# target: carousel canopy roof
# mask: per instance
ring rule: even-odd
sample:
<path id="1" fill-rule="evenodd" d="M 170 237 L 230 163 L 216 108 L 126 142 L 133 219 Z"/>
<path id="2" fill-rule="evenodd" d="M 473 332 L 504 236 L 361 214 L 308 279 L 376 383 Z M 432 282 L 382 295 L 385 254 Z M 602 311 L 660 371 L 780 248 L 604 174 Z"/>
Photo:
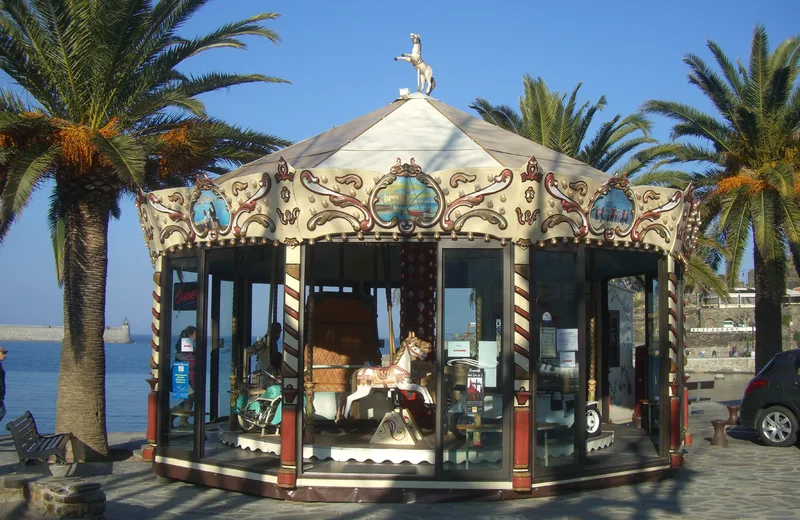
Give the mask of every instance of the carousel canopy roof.
<path id="1" fill-rule="evenodd" d="M 359 169 L 383 172 L 400 157 L 412 157 L 428 172 L 457 168 L 505 167 L 514 168 L 524 167 L 530 157 L 535 156 L 544 170 L 606 182 L 609 175 L 586 164 L 486 122 L 420 93 L 415 93 L 372 112 L 241 167 L 217 179 L 218 183 L 237 177 L 254 173 L 275 170 L 282 156 L 293 168 Z"/>

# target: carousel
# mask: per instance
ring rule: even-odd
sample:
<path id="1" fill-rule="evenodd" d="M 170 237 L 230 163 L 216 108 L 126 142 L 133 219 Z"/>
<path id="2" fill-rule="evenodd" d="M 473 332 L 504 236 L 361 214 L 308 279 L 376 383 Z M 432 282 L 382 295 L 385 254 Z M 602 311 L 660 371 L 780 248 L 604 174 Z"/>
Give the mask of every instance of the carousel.
<path id="1" fill-rule="evenodd" d="M 420 37 L 412 33 L 413 53 L 397 56 L 418 70 L 418 93 L 404 91 L 388 105 L 221 176 L 199 178 L 194 186 L 140 194 L 136 205 L 155 271 L 148 436 L 155 472 L 161 476 L 277 498 L 311 501 L 399 501 L 529 497 L 585 486 L 614 485 L 661 477 L 683 464 L 683 270 L 695 239 L 698 209 L 692 191 L 632 185 L 624 176 L 612 176 L 471 116 L 429 96 L 436 82 L 422 58 Z"/>

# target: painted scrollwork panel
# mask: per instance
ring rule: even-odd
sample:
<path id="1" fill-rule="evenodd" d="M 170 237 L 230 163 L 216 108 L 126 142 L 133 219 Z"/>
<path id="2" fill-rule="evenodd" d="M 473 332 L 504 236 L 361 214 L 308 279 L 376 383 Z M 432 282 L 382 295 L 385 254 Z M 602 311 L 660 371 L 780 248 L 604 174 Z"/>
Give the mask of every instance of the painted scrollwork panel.
<path id="1" fill-rule="evenodd" d="M 568 224 L 574 237 L 583 237 L 587 236 L 589 229 L 588 217 L 586 212 L 581 206 L 579 202 L 577 202 L 564 193 L 559 186 L 554 174 L 551 172 L 544 177 L 544 184 L 546 192 L 552 197 L 565 213 L 557 213 L 546 218 L 541 225 L 541 230 L 544 234 L 549 230 L 560 224 Z M 570 214 L 574 214 L 575 218 L 571 218 Z"/>
<path id="2" fill-rule="evenodd" d="M 301 185 L 310 192 L 328 198 L 321 203 L 324 209 L 320 211 L 314 210 L 306 225 L 310 231 L 314 231 L 317 227 L 328 223 L 336 219 L 344 219 L 354 231 L 368 232 L 374 227 L 373 217 L 367 206 L 353 195 L 343 194 L 324 185 L 327 181 L 325 175 L 316 176 L 309 170 L 303 170 L 300 175 Z M 350 176 L 346 176 L 349 182 L 357 182 Z M 353 213 L 347 213 L 346 208 L 353 208 Z M 336 209 L 326 209 L 331 203 Z M 347 182 L 342 181 L 345 185 Z"/>
<path id="3" fill-rule="evenodd" d="M 473 193 L 460 193 L 456 199 L 447 204 L 441 217 L 441 228 L 445 231 L 460 231 L 467 220 L 478 217 L 502 230 L 508 227 L 507 221 L 503 215 L 490 207 L 484 208 L 470 209 L 483 203 L 488 196 L 496 194 L 508 188 L 512 183 L 514 175 L 511 169 L 504 169 L 497 175 L 491 177 L 490 184 L 484 188 L 477 188 Z M 463 208 L 467 208 L 470 210 L 462 213 Z"/>

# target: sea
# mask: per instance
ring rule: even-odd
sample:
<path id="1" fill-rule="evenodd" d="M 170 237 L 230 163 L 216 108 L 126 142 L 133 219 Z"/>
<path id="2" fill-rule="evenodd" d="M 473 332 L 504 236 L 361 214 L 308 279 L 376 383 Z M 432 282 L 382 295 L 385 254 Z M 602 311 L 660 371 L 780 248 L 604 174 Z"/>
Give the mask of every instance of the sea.
<path id="1" fill-rule="evenodd" d="M 3 363 L 6 374 L 6 391 L 5 404 L 7 412 L 3 421 L 2 432 L 6 432 L 4 424 L 30 410 L 34 417 L 40 432 L 54 432 L 61 347 L 59 342 L 5 342 L 1 344 L 9 350 L 7 358 Z M 132 336 L 133 344 L 106 344 L 106 380 L 107 430 L 113 432 L 145 432 L 147 424 L 147 399 L 149 384 L 145 381 L 149 375 L 150 335 L 144 336 Z"/>
<path id="2" fill-rule="evenodd" d="M 27 410 L 31 411 L 41 432 L 54 432 L 61 343 L 41 342 L 2 342 L 10 353 L 3 365 L 6 372 L 6 393 L 5 404 L 7 413 L 0 426 L 0 435 L 5 431 L 4 423 L 21 415 Z M 106 383 L 107 429 L 111 432 L 145 432 L 147 424 L 147 405 L 150 347 L 151 335 L 132 335 L 133 344 L 106 344 Z M 743 389 L 752 375 L 742 374 L 727 374 L 724 381 L 717 380 L 717 389 L 712 397 L 716 400 L 739 399 Z M 230 346 L 225 346 L 220 353 L 220 386 L 227 384 L 230 367 Z M 223 387 L 219 396 L 220 411 L 223 415 L 228 401 L 228 395 Z M 695 380 L 715 379 L 715 374 L 692 374 Z"/>

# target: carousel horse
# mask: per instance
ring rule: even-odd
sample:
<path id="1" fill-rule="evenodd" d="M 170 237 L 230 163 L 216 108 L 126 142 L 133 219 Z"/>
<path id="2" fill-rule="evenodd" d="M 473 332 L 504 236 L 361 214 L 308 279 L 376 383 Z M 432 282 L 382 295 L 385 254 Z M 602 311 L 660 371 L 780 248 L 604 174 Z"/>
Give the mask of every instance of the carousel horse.
<path id="1" fill-rule="evenodd" d="M 426 404 L 433 404 L 433 400 L 427 388 L 413 383 L 411 376 L 411 359 L 424 359 L 431 351 L 430 343 L 426 342 L 419 338 L 411 331 L 408 336 L 402 343 L 396 353 L 392 363 L 387 367 L 367 367 L 357 370 L 351 377 L 353 392 L 347 396 L 344 411 L 339 417 L 348 417 L 353 402 L 369 395 L 373 388 L 392 390 L 401 390 L 417 392 L 421 393 Z"/>
<path id="2" fill-rule="evenodd" d="M 417 70 L 417 91 L 422 93 L 426 80 L 428 85 L 425 94 L 429 96 L 435 87 L 436 83 L 433 77 L 432 69 L 422 58 L 421 40 L 419 34 L 411 33 L 410 36 L 413 44 L 411 54 L 404 53 L 399 56 L 394 58 L 395 61 L 400 60 L 409 62 Z"/>

